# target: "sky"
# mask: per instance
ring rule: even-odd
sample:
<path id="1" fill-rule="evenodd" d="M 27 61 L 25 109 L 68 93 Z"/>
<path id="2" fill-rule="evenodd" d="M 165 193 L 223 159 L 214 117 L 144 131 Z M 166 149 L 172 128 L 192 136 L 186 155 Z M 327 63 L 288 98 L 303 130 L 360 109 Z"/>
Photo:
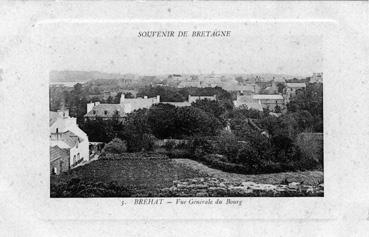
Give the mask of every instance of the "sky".
<path id="1" fill-rule="evenodd" d="M 172 74 L 172 73 L 187 74 L 229 73 L 233 74 L 244 73 L 271 73 L 307 76 L 315 72 L 323 72 L 324 45 L 322 33 L 316 23 L 302 23 L 244 22 L 218 22 L 214 23 L 188 22 L 142 22 L 128 22 L 101 23 L 90 23 L 66 24 L 56 23 L 42 25 L 43 39 L 49 60 L 50 70 L 66 70 L 99 71 L 113 73 L 131 73 L 145 75 Z M 190 31 L 197 30 L 231 30 L 231 36 L 226 38 L 137 38 L 138 32 L 149 30 L 171 30 L 175 31 L 184 30 Z"/>

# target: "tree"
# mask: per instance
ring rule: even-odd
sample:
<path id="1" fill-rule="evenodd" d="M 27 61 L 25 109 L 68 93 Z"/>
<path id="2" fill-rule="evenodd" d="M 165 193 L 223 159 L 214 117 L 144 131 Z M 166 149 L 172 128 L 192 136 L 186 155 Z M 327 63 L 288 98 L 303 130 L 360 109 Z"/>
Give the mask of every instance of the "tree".
<path id="1" fill-rule="evenodd" d="M 180 107 L 176 109 L 176 127 L 177 133 L 179 137 L 199 135 L 208 136 L 212 136 L 216 134 L 216 131 L 222 128 L 222 126 L 218 119 L 217 119 L 212 115 L 207 113 L 201 109 L 190 106 Z"/>
<path id="2" fill-rule="evenodd" d="M 287 108 L 289 112 L 294 112 L 305 111 L 309 112 L 313 119 L 313 125 L 314 131 L 321 132 L 323 131 L 323 85 L 320 83 L 313 83 L 315 84 L 308 83 L 306 89 L 296 94 L 291 100 L 289 104 L 287 104 Z"/>
<path id="3" fill-rule="evenodd" d="M 81 124 L 81 128 L 84 132 L 85 131 L 88 136 L 90 141 L 99 142 L 105 142 L 105 143 L 109 142 L 113 139 L 115 134 L 113 130 L 114 130 L 112 124 L 109 123 L 109 121 L 105 121 L 98 119 L 96 120 L 89 120 Z"/>
<path id="4" fill-rule="evenodd" d="M 275 113 L 281 113 L 281 107 L 278 105 L 276 105 L 274 109 Z"/>
<path id="5" fill-rule="evenodd" d="M 148 109 L 138 109 L 128 114 L 126 120 L 118 134 L 118 137 L 122 139 L 127 141 L 127 147 L 128 151 L 132 152 L 136 151 L 140 151 L 143 149 L 144 145 L 145 134 L 151 134 L 151 129 L 148 123 Z"/>
<path id="6" fill-rule="evenodd" d="M 114 103 L 114 98 L 111 96 L 109 96 L 106 101 L 106 103 L 110 104 Z"/>
<path id="7" fill-rule="evenodd" d="M 118 138 L 115 138 L 107 144 L 105 145 L 104 150 L 105 151 L 110 153 L 114 153 L 118 154 L 123 153 L 127 151 L 127 147 L 126 142 L 125 142 Z"/>
<path id="8" fill-rule="evenodd" d="M 277 83 L 278 93 L 283 93 L 286 86 L 284 85 L 286 84 L 281 83 Z"/>
<path id="9" fill-rule="evenodd" d="M 250 118 L 255 119 L 259 119 L 263 117 L 263 112 L 253 109 L 249 109 L 246 105 L 243 105 L 238 108 L 230 111 L 229 110 L 225 117 L 228 119 L 245 119 Z"/>
<path id="10" fill-rule="evenodd" d="M 221 106 L 219 102 L 214 100 L 205 99 L 203 100 L 197 100 L 190 105 L 200 109 L 201 109 L 206 112 L 211 114 L 217 118 L 220 119 L 221 115 L 225 112 L 225 109 Z"/>
<path id="11" fill-rule="evenodd" d="M 176 123 L 175 119 L 176 113 L 176 108 L 174 105 L 168 104 L 160 104 L 162 103 L 154 105 L 149 109 L 148 114 L 148 123 L 154 136 L 161 139 L 173 137 L 176 135 Z"/>

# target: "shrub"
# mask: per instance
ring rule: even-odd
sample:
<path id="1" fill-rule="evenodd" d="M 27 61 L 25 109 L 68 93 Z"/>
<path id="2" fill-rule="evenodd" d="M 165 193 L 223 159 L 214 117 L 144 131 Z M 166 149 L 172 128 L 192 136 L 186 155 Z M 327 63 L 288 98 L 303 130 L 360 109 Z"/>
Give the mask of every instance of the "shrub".
<path id="1" fill-rule="evenodd" d="M 127 147 L 126 142 L 118 138 L 115 138 L 104 147 L 103 152 L 115 153 L 118 154 L 123 153 L 127 151 Z"/>
<path id="2" fill-rule="evenodd" d="M 299 134 L 296 140 L 296 145 L 298 146 L 301 151 L 301 163 L 308 168 L 323 168 L 323 136 L 322 134 L 314 133 L 301 133 L 303 134 Z"/>
<path id="3" fill-rule="evenodd" d="M 50 196 L 53 197 L 130 197 L 131 195 L 130 191 L 127 188 L 120 186 L 114 181 L 109 183 L 97 182 L 96 183 L 83 181 L 78 178 L 73 178 L 67 183 L 50 184 Z"/>
<path id="4" fill-rule="evenodd" d="M 171 150 L 166 153 L 169 158 L 194 158 L 193 152 L 192 154 L 189 150 L 185 149 L 173 149 Z"/>
<path id="5" fill-rule="evenodd" d="M 142 138 L 142 148 L 146 151 L 153 151 L 154 149 L 156 137 L 151 134 L 144 134 Z"/>
<path id="6" fill-rule="evenodd" d="M 177 144 L 173 141 L 169 141 L 165 143 L 163 147 L 168 151 L 171 151 L 176 145 Z"/>
<path id="7" fill-rule="evenodd" d="M 235 135 L 230 132 L 226 131 L 222 131 L 219 136 L 216 137 L 216 153 L 221 154 L 227 157 L 229 162 L 230 161 L 234 161 L 238 159 L 239 147 L 239 143 L 236 138 Z"/>
<path id="8" fill-rule="evenodd" d="M 189 152 L 191 152 L 194 157 L 199 158 L 200 158 L 207 154 L 213 153 L 214 148 L 213 147 L 211 143 L 209 142 L 207 138 L 201 137 L 197 137 L 190 141 L 190 147 Z"/>

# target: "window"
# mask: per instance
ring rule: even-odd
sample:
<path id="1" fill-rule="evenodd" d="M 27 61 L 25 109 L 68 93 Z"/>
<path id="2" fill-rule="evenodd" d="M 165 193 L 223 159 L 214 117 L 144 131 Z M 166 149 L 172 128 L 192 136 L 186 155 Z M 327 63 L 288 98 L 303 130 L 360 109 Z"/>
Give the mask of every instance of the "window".
<path id="1" fill-rule="evenodd" d="M 74 155 L 73 160 L 73 164 L 76 163 L 76 155 Z"/>
<path id="2" fill-rule="evenodd" d="M 58 128 L 56 128 L 56 133 L 58 133 Z"/>
<path id="3" fill-rule="evenodd" d="M 77 160 L 81 159 L 80 158 L 80 153 L 78 153 L 77 156 Z"/>
<path id="4" fill-rule="evenodd" d="M 96 113 L 96 111 L 94 109 L 93 112 L 94 116 Z"/>
<path id="5" fill-rule="evenodd" d="M 104 113 L 106 116 L 108 112 L 105 110 Z"/>

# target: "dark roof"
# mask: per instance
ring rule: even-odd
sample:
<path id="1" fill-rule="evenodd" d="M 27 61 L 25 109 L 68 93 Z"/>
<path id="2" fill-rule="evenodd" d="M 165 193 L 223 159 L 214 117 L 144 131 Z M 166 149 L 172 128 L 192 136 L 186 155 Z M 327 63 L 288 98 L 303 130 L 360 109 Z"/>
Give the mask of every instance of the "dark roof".
<path id="1" fill-rule="evenodd" d="M 65 143 L 71 147 L 73 147 L 78 143 L 83 141 L 84 140 L 73 133 L 73 132 L 68 131 L 64 133 L 63 132 L 61 140 L 65 142 Z"/>
<path id="2" fill-rule="evenodd" d="M 78 143 L 83 141 L 83 138 L 77 136 L 77 135 L 70 131 L 66 131 L 68 132 L 60 133 L 59 134 L 53 133 L 51 136 L 51 140 L 54 141 L 58 141 L 56 140 L 62 141 L 66 144 L 71 148 L 77 145 Z"/>
<path id="3" fill-rule="evenodd" d="M 68 149 L 64 149 L 57 147 L 59 146 L 53 146 L 55 147 L 50 147 L 50 161 L 54 161 L 61 158 L 69 157 L 69 153 Z"/>
<path id="4" fill-rule="evenodd" d="M 100 104 L 95 106 L 94 105 L 93 109 L 86 114 L 85 117 L 113 117 L 117 112 L 119 117 L 123 117 L 127 114 L 124 113 L 124 105 L 120 104 Z M 106 114 L 105 112 L 106 110 Z"/>

